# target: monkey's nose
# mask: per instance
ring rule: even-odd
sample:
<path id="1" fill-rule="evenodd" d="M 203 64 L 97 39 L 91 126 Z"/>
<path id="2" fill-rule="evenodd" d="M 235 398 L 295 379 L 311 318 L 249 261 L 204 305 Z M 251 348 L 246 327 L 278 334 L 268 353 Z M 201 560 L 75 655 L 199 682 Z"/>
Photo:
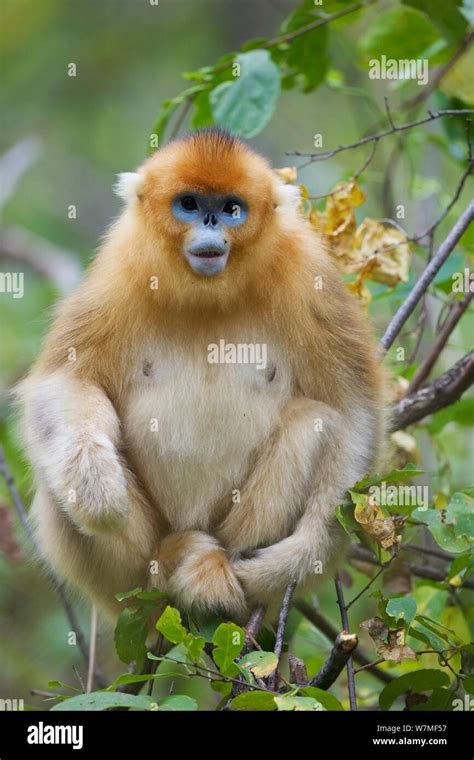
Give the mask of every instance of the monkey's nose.
<path id="1" fill-rule="evenodd" d="M 203 218 L 203 222 L 204 226 L 209 226 L 213 227 L 217 226 L 218 222 L 217 216 L 213 213 L 207 212 Z"/>

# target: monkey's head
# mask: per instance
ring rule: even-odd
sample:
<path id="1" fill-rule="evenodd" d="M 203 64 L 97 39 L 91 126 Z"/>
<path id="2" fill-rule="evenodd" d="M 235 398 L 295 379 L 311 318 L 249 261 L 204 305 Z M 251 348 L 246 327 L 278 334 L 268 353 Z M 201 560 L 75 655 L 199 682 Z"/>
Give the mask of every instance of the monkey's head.
<path id="1" fill-rule="evenodd" d="M 193 280 L 222 281 L 259 268 L 266 249 L 275 244 L 277 227 L 275 216 L 283 208 L 287 210 L 296 208 L 299 197 L 297 188 L 283 184 L 266 160 L 242 141 L 219 129 L 213 128 L 197 132 L 171 143 L 157 152 L 141 166 L 137 173 L 121 175 L 117 189 L 144 221 L 150 237 L 156 241 L 157 256 L 166 258 L 167 264 Z"/>

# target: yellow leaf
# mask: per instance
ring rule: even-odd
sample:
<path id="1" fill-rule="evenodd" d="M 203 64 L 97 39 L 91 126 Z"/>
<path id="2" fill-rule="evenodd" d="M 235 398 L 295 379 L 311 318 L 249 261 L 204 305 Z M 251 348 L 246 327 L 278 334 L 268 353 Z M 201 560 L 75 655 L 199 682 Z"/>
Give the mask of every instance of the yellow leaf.
<path id="1" fill-rule="evenodd" d="M 374 281 L 386 284 L 393 287 L 400 282 L 407 282 L 409 277 L 409 269 L 411 258 L 411 251 L 405 234 L 399 230 L 367 217 L 357 229 L 354 236 L 353 247 L 355 257 L 362 261 L 371 262 L 370 272 L 367 272 L 367 276 Z"/>

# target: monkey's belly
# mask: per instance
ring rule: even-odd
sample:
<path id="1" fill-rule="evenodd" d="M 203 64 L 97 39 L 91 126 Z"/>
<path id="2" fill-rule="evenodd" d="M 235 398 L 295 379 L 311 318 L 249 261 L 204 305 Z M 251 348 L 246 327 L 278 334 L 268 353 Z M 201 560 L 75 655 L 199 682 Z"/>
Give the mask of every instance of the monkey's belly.
<path id="1" fill-rule="evenodd" d="M 271 364 L 266 372 L 247 365 L 216 365 L 200 364 L 180 357 L 178 367 L 162 367 L 155 371 L 147 363 L 146 372 L 136 376 L 131 384 L 123 421 L 126 444 L 136 470 L 155 502 L 168 519 L 173 530 L 209 529 L 219 507 L 228 502 L 230 508 L 235 489 L 240 489 L 248 474 L 256 451 L 270 435 L 278 420 L 281 408 L 289 396 L 289 383 L 283 372 L 278 373 Z"/>

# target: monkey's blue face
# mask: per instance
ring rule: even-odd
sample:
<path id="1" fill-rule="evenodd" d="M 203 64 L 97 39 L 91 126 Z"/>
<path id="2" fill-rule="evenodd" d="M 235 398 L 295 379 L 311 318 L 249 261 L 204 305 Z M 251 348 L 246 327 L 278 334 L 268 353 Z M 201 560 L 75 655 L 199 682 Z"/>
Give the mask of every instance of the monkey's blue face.
<path id="1" fill-rule="evenodd" d="M 234 196 L 205 195 L 192 192 L 179 194 L 172 202 L 172 212 L 176 219 L 188 226 L 188 230 L 183 249 L 183 254 L 194 271 L 199 274 L 207 276 L 212 276 L 220 273 L 225 269 L 231 248 L 229 237 L 229 228 L 234 228 L 243 224 L 248 214 L 247 207 L 242 200 Z"/>

